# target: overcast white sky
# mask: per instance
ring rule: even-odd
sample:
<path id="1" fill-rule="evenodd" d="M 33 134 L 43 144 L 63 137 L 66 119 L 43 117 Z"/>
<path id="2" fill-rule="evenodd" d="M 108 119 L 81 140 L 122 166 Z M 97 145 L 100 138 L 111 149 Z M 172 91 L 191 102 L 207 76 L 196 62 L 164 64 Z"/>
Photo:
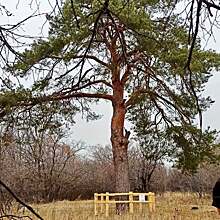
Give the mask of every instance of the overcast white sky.
<path id="1" fill-rule="evenodd" d="M 103 145 L 110 144 L 110 126 L 112 110 L 111 107 L 111 103 L 101 103 L 97 106 L 93 107 L 104 116 L 96 121 L 89 122 L 89 123 L 84 120 L 83 121 L 79 115 L 77 118 L 77 123 L 73 129 L 73 138 L 79 140 L 83 140 L 87 143 L 92 145 L 99 144 Z M 220 73 L 218 72 L 212 76 L 207 84 L 204 95 L 209 96 L 216 102 L 212 105 L 208 111 L 203 114 L 203 128 L 210 126 L 211 129 L 215 129 L 220 130 Z M 220 40 L 218 44 L 220 47 Z M 220 37 L 220 32 L 219 35 Z"/>
<path id="2" fill-rule="evenodd" d="M 111 103 L 103 102 L 93 108 L 104 116 L 99 120 L 91 122 L 87 122 L 80 117 L 82 116 L 77 116 L 77 122 L 74 126 L 70 135 L 73 139 L 77 140 L 81 140 L 85 141 L 88 145 L 102 144 L 100 145 L 110 144 L 110 124 L 112 111 L 111 107 Z M 215 102 L 207 112 L 203 116 L 203 128 L 209 126 L 213 129 L 220 130 L 220 73 L 213 73 L 213 76 L 208 83 L 205 90 L 204 94 L 211 97 Z M 30 6 L 27 4 L 32 0 L 20 0 L 20 2 L 16 0 L 0 0 L 1 4 L 6 6 L 10 11 L 14 12 L 14 16 L 8 18 L 1 16 L 1 24 L 13 21 L 18 21 L 25 17 L 31 13 Z M 215 34 L 216 42 L 210 41 L 207 48 L 212 48 L 220 52 L 220 30 L 215 30 Z M 33 20 L 26 25 L 31 33 L 40 34 L 40 28 L 37 24 L 39 21 Z M 49 5 L 48 4 L 48 0 L 43 0 L 41 7 L 41 12 L 48 12 Z M 35 1 L 32 1 L 33 3 L 32 8 L 35 8 Z M 43 15 L 41 18 L 41 23 L 45 18 Z M 17 2 L 19 2 L 18 7 L 17 5 L 18 11 L 16 8 Z"/>

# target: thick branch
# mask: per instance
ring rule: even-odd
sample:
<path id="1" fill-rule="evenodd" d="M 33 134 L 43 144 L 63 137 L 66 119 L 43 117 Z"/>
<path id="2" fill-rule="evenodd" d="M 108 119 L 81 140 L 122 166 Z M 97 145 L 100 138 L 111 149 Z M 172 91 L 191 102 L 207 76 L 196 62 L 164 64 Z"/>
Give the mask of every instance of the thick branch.
<path id="1" fill-rule="evenodd" d="M 36 103 L 36 104 L 50 101 L 54 101 L 65 100 L 73 98 L 92 98 L 103 99 L 112 101 L 113 100 L 112 95 L 104 94 L 99 94 L 85 93 L 81 92 L 79 93 L 61 94 L 55 94 L 47 96 L 43 96 L 38 98 L 34 98 L 33 101 L 28 105 L 32 105 Z"/>
<path id="2" fill-rule="evenodd" d="M 35 211 L 32 207 L 26 204 L 18 198 L 10 188 L 4 183 L 0 180 L 0 185 L 4 187 L 12 196 L 15 200 L 23 206 L 25 207 L 33 214 L 39 219 L 43 220 L 43 218 L 37 213 Z"/>
<path id="3" fill-rule="evenodd" d="M 211 7 L 216 9 L 219 10 L 220 10 L 220 6 L 215 4 L 212 2 L 210 2 L 206 0 L 202 0 L 202 2 L 206 4 L 209 9 Z"/>

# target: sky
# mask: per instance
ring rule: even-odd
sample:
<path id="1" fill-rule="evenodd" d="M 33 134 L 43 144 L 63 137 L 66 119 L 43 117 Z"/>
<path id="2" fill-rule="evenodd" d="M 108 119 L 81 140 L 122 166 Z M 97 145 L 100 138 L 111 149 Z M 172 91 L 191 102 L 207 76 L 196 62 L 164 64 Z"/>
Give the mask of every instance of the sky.
<path id="1" fill-rule="evenodd" d="M 220 72 L 216 72 L 211 78 L 207 84 L 206 87 L 204 94 L 211 97 L 215 102 L 203 115 L 203 121 L 204 127 L 210 126 L 213 130 L 214 129 L 220 130 Z M 219 43 L 219 47 L 220 49 L 220 45 Z"/>
<path id="2" fill-rule="evenodd" d="M 110 129 L 111 117 L 112 113 L 111 104 L 106 102 L 100 102 L 98 106 L 94 106 L 94 109 L 102 115 L 103 115 L 101 119 L 91 122 L 87 122 L 81 118 L 81 115 L 77 116 L 77 122 L 72 129 L 73 133 L 72 134 L 74 139 L 78 140 L 82 140 L 92 145 L 100 144 L 103 145 L 110 144 Z M 210 79 L 206 86 L 204 93 L 205 96 L 209 96 L 215 101 L 212 105 L 203 115 L 203 129 L 207 128 L 208 126 L 212 129 L 220 130 L 220 72 L 215 72 Z M 220 49 L 220 39 L 217 47 Z M 130 127 L 129 123 L 127 126 Z M 220 37 L 220 32 L 219 35 Z"/>
<path id="3" fill-rule="evenodd" d="M 102 118 L 98 120 L 90 122 L 86 122 L 79 114 L 76 118 L 76 123 L 73 127 L 68 135 L 77 141 L 81 140 L 90 145 L 96 145 L 98 144 L 103 145 L 110 144 L 110 127 L 112 111 L 111 102 L 108 103 L 104 101 L 93 107 L 93 109 L 102 115 Z M 203 128 L 210 126 L 211 129 L 215 129 L 220 130 L 220 72 L 215 72 L 207 84 L 204 93 L 205 96 L 210 96 L 215 102 L 208 111 L 203 114 Z M 15 22 L 21 20 L 34 11 L 30 8 L 36 8 L 35 1 L 23 0 L 1 0 L 1 4 L 6 6 L 10 10 L 15 13 L 9 18 L 4 17 L 6 16 L 1 16 L 1 20 L 0 23 L 10 23 L 11 21 Z M 26 24 L 26 28 L 32 33 L 39 35 L 42 29 L 37 24 L 45 21 L 45 15 L 42 15 L 40 20 L 33 19 Z M 220 52 L 220 30 L 214 30 L 215 37 L 216 41 L 210 40 L 206 48 L 211 48 L 216 50 Z M 50 7 L 47 0 L 43 0 L 40 8 L 40 12 L 48 12 L 50 9 Z M 32 6 L 28 5 L 32 1 Z M 130 127 L 129 123 L 127 126 Z"/>

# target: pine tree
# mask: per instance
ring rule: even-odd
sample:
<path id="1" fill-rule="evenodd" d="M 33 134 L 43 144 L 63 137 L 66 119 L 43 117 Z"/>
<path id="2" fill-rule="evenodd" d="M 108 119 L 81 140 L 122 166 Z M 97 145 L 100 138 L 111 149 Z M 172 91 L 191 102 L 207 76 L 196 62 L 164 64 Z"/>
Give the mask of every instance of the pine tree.
<path id="1" fill-rule="evenodd" d="M 115 170 L 116 192 L 129 192 L 129 182 L 128 159 L 127 153 L 130 131 L 126 130 L 124 124 L 127 111 L 135 107 L 143 98 L 154 111 L 153 117 L 157 117 L 156 123 L 175 125 L 181 121 L 187 124 L 191 124 L 196 114 L 207 107 L 212 100 L 202 98 L 201 92 L 213 69 L 218 69 L 220 64 L 220 55 L 212 51 L 205 51 L 201 49 L 200 39 L 197 39 L 189 68 L 185 68 L 188 56 L 188 31 L 184 24 L 184 20 L 174 11 L 175 1 L 167 1 L 163 2 L 155 0 L 149 1 L 134 0 L 130 1 L 117 0 L 107 1 L 90 0 L 86 1 L 76 0 L 71 1 L 67 0 L 56 16 L 50 17 L 50 26 L 47 40 L 38 40 L 23 52 L 22 59 L 18 59 L 8 70 L 15 77 L 28 79 L 29 84 L 28 88 L 23 85 L 13 85 L 11 89 L 3 87 L 0 97 L 0 103 L 2 115 L 11 114 L 14 110 L 18 111 L 47 103 L 60 103 L 59 105 L 65 115 L 71 115 L 71 108 L 77 109 L 82 108 L 88 110 L 91 103 L 102 99 L 112 103 L 113 113 L 111 123 L 111 140 Z M 173 116 L 168 118 L 168 113 Z"/>

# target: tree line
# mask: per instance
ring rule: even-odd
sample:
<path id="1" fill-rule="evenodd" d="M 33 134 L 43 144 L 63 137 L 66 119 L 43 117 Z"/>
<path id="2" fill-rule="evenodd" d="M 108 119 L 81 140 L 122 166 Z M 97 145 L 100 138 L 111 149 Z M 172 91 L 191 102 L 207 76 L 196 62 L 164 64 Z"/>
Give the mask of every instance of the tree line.
<path id="1" fill-rule="evenodd" d="M 61 200 L 93 199 L 94 192 L 115 192 L 115 184 L 114 177 L 115 173 L 112 158 L 111 146 L 93 146 L 88 148 L 85 144 L 79 143 L 65 144 L 56 140 L 51 135 L 41 141 L 35 143 L 35 148 L 33 145 L 21 146 L 13 140 L 13 136 L 8 136 L 6 142 L 6 137 L 2 137 L 0 150 L 1 164 L 1 176 L 8 185 L 18 197 L 29 203 L 46 203 Z M 217 165 L 203 164 L 195 174 L 183 173 L 178 169 L 173 167 L 167 162 L 159 161 L 155 164 L 150 161 L 146 157 L 137 146 L 131 146 L 128 155 L 130 177 L 131 191 L 138 192 L 147 192 L 152 191 L 160 194 L 169 191 L 196 192 L 201 195 L 211 192 L 214 183 L 220 174 L 220 172 Z M 7 195 L 7 193 L 1 187 L 1 194 Z"/>

